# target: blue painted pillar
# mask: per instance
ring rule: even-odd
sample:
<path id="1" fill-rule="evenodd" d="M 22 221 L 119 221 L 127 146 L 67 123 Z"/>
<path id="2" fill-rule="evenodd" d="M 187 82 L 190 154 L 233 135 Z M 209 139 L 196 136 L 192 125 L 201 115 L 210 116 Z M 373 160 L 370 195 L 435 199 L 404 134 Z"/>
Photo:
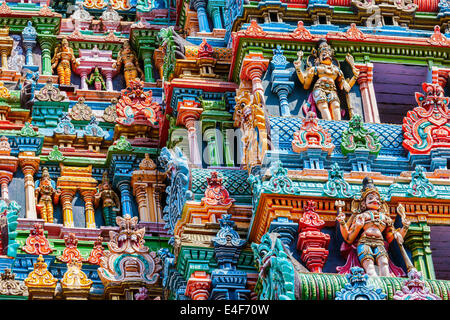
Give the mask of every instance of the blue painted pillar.
<path id="1" fill-rule="evenodd" d="M 121 198 L 122 214 L 123 216 L 127 214 L 133 217 L 132 202 L 131 190 L 131 186 L 130 181 L 126 180 L 122 180 L 117 184 L 120 191 Z"/>
<path id="2" fill-rule="evenodd" d="M 206 0 L 194 0 L 193 2 L 193 6 L 197 13 L 197 17 L 198 19 L 200 32 L 211 32 L 209 27 L 208 16 L 207 18 L 206 8 L 206 4 L 207 6 Z"/>

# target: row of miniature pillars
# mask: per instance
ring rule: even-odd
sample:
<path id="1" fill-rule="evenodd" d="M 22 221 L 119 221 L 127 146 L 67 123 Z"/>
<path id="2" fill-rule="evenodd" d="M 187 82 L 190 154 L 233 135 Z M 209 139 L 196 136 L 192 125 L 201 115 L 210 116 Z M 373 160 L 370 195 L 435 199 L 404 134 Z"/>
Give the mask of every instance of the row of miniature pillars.
<path id="1" fill-rule="evenodd" d="M 42 52 L 42 75 L 52 75 L 53 73 L 51 66 L 51 51 L 52 45 L 51 41 L 41 38 L 40 43 L 41 48 Z M 153 50 L 144 52 L 143 57 L 144 66 L 145 82 L 154 82 L 153 73 L 153 69 L 152 60 Z M 7 66 L 7 62 L 4 64 L 3 60 L 7 59 L 6 52 L 4 56 L 2 51 L 2 64 Z M 112 81 L 111 84 L 107 86 L 109 90 L 112 90 Z M 112 80 L 108 78 L 107 82 Z"/>
<path id="2" fill-rule="evenodd" d="M 36 202 L 35 196 L 34 194 L 35 190 L 34 175 L 37 171 L 39 167 L 39 157 L 31 156 L 30 155 L 26 156 L 19 155 L 19 159 L 24 175 L 24 185 L 26 200 L 26 219 L 37 219 Z M 74 227 L 72 204 L 73 197 L 75 196 L 77 189 L 75 188 L 61 188 L 61 196 L 63 215 L 64 226 L 69 227 Z M 85 189 L 79 190 L 85 203 L 86 228 L 96 228 L 95 223 L 95 212 L 93 202 L 96 190 L 94 188 L 90 189 Z M 130 181 L 124 180 L 118 183 L 119 191 L 120 189 L 122 211 L 123 215 L 128 214 L 132 216 L 131 186 Z"/>

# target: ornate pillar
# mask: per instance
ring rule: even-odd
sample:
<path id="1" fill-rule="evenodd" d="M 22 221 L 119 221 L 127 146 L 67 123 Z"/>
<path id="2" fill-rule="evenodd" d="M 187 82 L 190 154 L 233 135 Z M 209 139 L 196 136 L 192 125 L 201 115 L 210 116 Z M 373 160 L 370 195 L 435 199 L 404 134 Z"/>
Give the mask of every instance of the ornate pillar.
<path id="1" fill-rule="evenodd" d="M 206 300 L 209 298 L 211 287 L 211 280 L 210 275 L 203 271 L 194 271 L 191 275 L 188 281 L 185 293 L 185 296 L 189 297 L 193 300 Z"/>
<path id="2" fill-rule="evenodd" d="M 89 190 L 83 189 L 85 190 L 81 190 L 81 194 L 85 202 L 85 210 L 86 228 L 90 228 L 94 229 L 96 228 L 95 219 L 95 211 L 93 203 L 94 199 L 95 191 L 96 193 L 95 189 L 87 189 Z"/>
<path id="3" fill-rule="evenodd" d="M 293 241 L 296 235 L 298 227 L 298 223 L 296 223 L 286 217 L 279 217 L 270 223 L 269 232 L 274 232 L 280 234 L 280 239 L 286 246 L 288 250 L 292 252 L 290 248 Z"/>
<path id="4" fill-rule="evenodd" d="M 207 7 L 208 11 L 211 16 L 213 23 L 214 29 L 223 29 L 223 27 L 221 15 L 221 8 L 220 4 L 222 4 L 216 1 L 208 0 L 208 5 Z"/>
<path id="5" fill-rule="evenodd" d="M 210 29 L 206 11 L 206 4 L 207 6 L 206 0 L 195 0 L 192 2 L 192 7 L 196 10 L 198 19 L 200 32 L 211 32 Z"/>
<path id="6" fill-rule="evenodd" d="M 139 220 L 142 222 L 156 221 L 154 215 L 150 209 L 149 211 L 149 207 L 147 199 L 148 199 L 148 194 L 147 190 L 148 186 L 146 183 L 134 183 L 133 185 L 135 198 L 138 205 L 139 215 Z"/>
<path id="7" fill-rule="evenodd" d="M 148 82 L 155 82 L 155 81 L 153 77 L 153 69 L 152 58 L 153 52 L 151 51 L 144 51 L 142 54 L 143 59 L 144 63 L 144 69 L 145 81 Z"/>
<path id="8" fill-rule="evenodd" d="M 380 122 L 379 115 L 376 98 L 373 85 L 373 63 L 368 63 L 364 65 L 355 65 L 360 72 L 357 81 L 359 85 L 360 90 L 363 104 L 364 116 L 365 122 L 378 123 Z"/>
<path id="9" fill-rule="evenodd" d="M 8 70 L 8 60 L 7 62 L 8 53 L 7 49 L 2 49 L 4 48 L 0 49 L 1 59 L 2 66 L 1 67 L 2 70 Z"/>
<path id="10" fill-rule="evenodd" d="M 209 159 L 209 165 L 212 166 L 216 166 L 220 165 L 218 154 L 216 136 L 216 129 L 214 128 L 209 128 L 204 131 L 206 142 L 207 140 L 207 147 Z"/>
<path id="11" fill-rule="evenodd" d="M 1 196 L 4 199 L 9 199 L 9 195 L 8 186 L 11 180 L 12 180 L 12 175 L 14 175 L 10 172 L 4 171 L 0 171 L 0 176 Z"/>
<path id="12" fill-rule="evenodd" d="M 183 125 L 187 128 L 188 132 L 189 153 L 191 162 L 197 166 L 201 167 L 202 163 L 201 155 L 200 150 L 198 143 L 197 131 L 196 124 L 203 110 L 198 102 L 191 100 L 185 100 L 179 102 L 177 107 L 178 113 L 177 121 L 177 125 Z"/>
<path id="13" fill-rule="evenodd" d="M 22 33 L 22 37 L 23 41 L 22 42 L 25 49 L 25 59 L 26 57 L 25 65 L 28 67 L 33 66 L 33 62 L 32 51 L 36 44 L 36 40 L 37 34 L 36 29 L 32 26 L 32 22 L 30 21 L 29 20 L 27 26 L 23 29 Z"/>
<path id="14" fill-rule="evenodd" d="M 411 251 L 413 262 L 415 268 L 422 273 L 425 279 L 435 279 L 435 275 L 434 266 L 432 259 L 430 244 L 430 236 L 431 230 L 427 223 L 426 214 L 427 216 L 428 212 L 416 212 L 416 214 L 418 221 L 417 223 L 411 223 L 405 238 L 405 244 Z"/>
<path id="15" fill-rule="evenodd" d="M 196 165 L 201 166 L 202 163 L 200 154 L 200 150 L 198 144 L 197 137 L 196 139 L 197 134 L 197 130 L 195 126 L 195 124 L 198 119 L 191 117 L 189 117 L 189 118 L 185 120 L 185 125 L 188 131 L 188 137 L 189 147 L 191 162 L 195 164 Z"/>
<path id="16" fill-rule="evenodd" d="M 88 90 L 88 86 L 86 82 L 86 79 L 88 74 L 88 70 L 84 69 L 83 68 L 80 72 L 80 78 L 81 84 L 80 82 L 81 87 L 80 90 Z"/>
<path id="17" fill-rule="evenodd" d="M 243 60 L 240 76 L 241 80 L 250 80 L 252 84 L 252 92 L 262 104 L 265 105 L 264 93 L 264 89 L 262 85 L 261 79 L 263 74 L 267 69 L 269 64 L 269 60 L 264 58 L 262 53 L 249 53 Z"/>
<path id="18" fill-rule="evenodd" d="M 74 196 L 76 192 L 76 189 L 65 188 L 61 190 L 61 194 L 60 198 L 62 203 L 63 219 L 63 223 L 65 227 L 74 227 L 73 213 L 72 208 L 72 201 Z"/>
<path id="19" fill-rule="evenodd" d="M 38 36 L 38 41 L 41 47 L 42 52 L 41 56 L 42 62 L 42 69 L 41 71 L 43 75 L 52 75 L 51 60 L 51 50 L 53 46 L 53 42 L 57 38 L 53 39 L 48 36 L 40 36 L 39 38 Z"/>
<path id="20" fill-rule="evenodd" d="M 133 217 L 133 213 L 131 203 L 131 188 L 130 181 L 126 180 L 121 180 L 117 185 L 120 191 L 121 196 L 122 214 L 123 216 L 127 214 Z"/>
<path id="21" fill-rule="evenodd" d="M 36 157 L 34 152 L 23 152 L 19 154 L 19 163 L 21 167 L 24 174 L 24 184 L 26 205 L 25 219 L 37 219 L 36 205 L 35 192 L 35 185 L 33 176 L 37 171 L 39 167 L 40 157 Z"/>

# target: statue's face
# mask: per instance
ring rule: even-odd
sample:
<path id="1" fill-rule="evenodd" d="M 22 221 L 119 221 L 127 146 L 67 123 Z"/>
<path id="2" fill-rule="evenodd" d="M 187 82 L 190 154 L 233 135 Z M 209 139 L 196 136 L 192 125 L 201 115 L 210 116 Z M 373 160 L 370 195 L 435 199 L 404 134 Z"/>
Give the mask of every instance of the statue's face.
<path id="1" fill-rule="evenodd" d="M 381 205 L 380 197 L 379 197 L 377 193 L 373 192 L 368 194 L 365 200 L 366 208 L 370 210 L 379 210 Z"/>
<path id="2" fill-rule="evenodd" d="M 104 183 L 102 187 L 104 190 L 109 190 L 110 189 L 110 185 L 108 183 Z"/>
<path id="3" fill-rule="evenodd" d="M 332 61 L 332 53 L 331 48 L 326 44 L 324 44 L 320 46 L 319 51 L 319 58 L 320 62 L 324 64 L 331 65 Z"/>
<path id="4" fill-rule="evenodd" d="M 63 39 L 62 42 L 62 47 L 66 48 L 70 45 L 69 44 L 67 39 Z"/>

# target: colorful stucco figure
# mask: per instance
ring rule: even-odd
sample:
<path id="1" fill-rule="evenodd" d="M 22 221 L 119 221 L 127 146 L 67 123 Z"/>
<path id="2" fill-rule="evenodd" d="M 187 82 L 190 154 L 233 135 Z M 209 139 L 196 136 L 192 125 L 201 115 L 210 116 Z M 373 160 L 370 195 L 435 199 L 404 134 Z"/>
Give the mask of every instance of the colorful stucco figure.
<path id="1" fill-rule="evenodd" d="M 105 225 L 110 226 L 114 226 L 117 214 L 120 210 L 120 200 L 118 196 L 112 188 L 111 184 L 110 184 L 107 171 L 104 171 L 101 184 L 98 186 L 98 190 L 95 196 L 95 207 L 99 206 L 100 202 L 102 202 L 102 208 L 103 216 L 105 223 Z"/>
<path id="2" fill-rule="evenodd" d="M 395 228 L 394 223 L 389 214 L 389 210 L 386 204 L 381 198 L 382 197 L 370 178 L 364 178 L 360 198 L 352 201 L 352 215 L 346 222 L 344 213 L 340 211 L 336 219 L 339 223 L 339 228 L 345 242 L 350 245 L 355 244 L 357 256 L 366 273 L 370 276 L 388 276 L 392 275 L 389 264 L 389 256 L 386 247 L 386 243 L 389 244 L 395 239 L 402 245 L 411 222 L 405 219 L 401 228 Z M 377 266 L 378 272 L 376 270 L 375 266 Z"/>
<path id="3" fill-rule="evenodd" d="M 137 78 L 141 79 L 144 74 L 140 67 L 139 62 L 136 55 L 132 49 L 128 40 L 123 43 L 122 49 L 119 51 L 115 67 L 119 73 L 122 69 L 123 71 L 126 87 L 130 87 L 130 81 Z"/>
<path id="4" fill-rule="evenodd" d="M 47 167 L 42 168 L 42 174 L 41 178 L 36 185 L 35 194 L 37 202 L 37 206 L 39 209 L 41 217 L 44 221 L 49 223 L 53 223 L 54 219 L 54 208 L 53 204 L 57 204 L 61 193 L 61 191 L 57 189 L 55 183 L 51 178 Z"/>
<path id="5" fill-rule="evenodd" d="M 304 71 L 302 65 L 303 51 L 298 52 L 298 60 L 294 62 L 295 68 L 299 79 L 306 91 L 313 85 L 311 95 L 308 99 L 310 106 L 310 110 L 316 111 L 316 106 L 324 120 L 341 120 L 342 115 L 341 102 L 338 93 L 338 89 L 348 93 L 357 80 L 359 73 L 358 69 L 354 66 L 354 58 L 348 53 L 346 57 L 346 61 L 351 67 L 353 74 L 352 78 L 346 79 L 343 72 L 334 56 L 332 49 L 325 39 L 320 39 L 317 44 L 317 49 L 313 50 L 312 55 L 307 58 L 306 67 Z"/>
<path id="6" fill-rule="evenodd" d="M 76 66 L 78 63 L 75 56 L 73 49 L 69 45 L 67 38 L 63 38 L 60 43 L 56 48 L 53 57 L 51 61 L 52 65 L 52 69 L 56 69 L 60 85 L 71 85 L 71 80 L 72 68 Z"/>

